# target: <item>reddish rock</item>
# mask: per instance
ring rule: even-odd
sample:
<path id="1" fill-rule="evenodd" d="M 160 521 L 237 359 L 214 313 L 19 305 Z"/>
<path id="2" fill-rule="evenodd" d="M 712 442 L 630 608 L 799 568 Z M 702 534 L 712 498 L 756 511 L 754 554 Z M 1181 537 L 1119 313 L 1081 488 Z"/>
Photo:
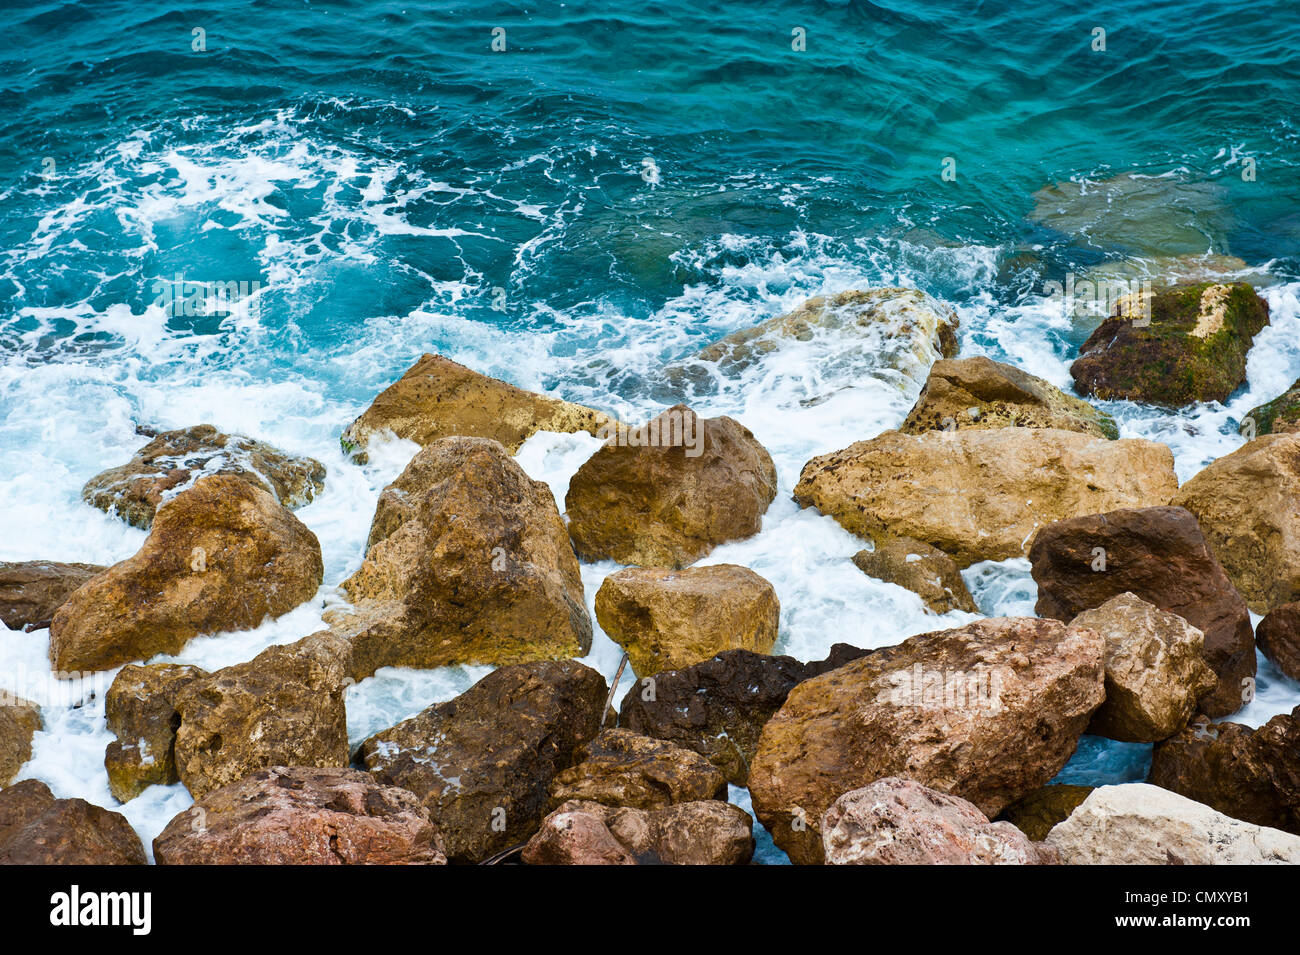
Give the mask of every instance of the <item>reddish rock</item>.
<path id="1" fill-rule="evenodd" d="M 98 807 L 80 799 L 55 799 L 46 785 L 38 780 L 26 780 L 0 791 L 0 865 L 145 865 L 147 860 L 140 838 L 121 814 Z"/>
<path id="2" fill-rule="evenodd" d="M 840 796 L 822 816 L 821 827 L 826 864 L 836 865 L 1032 865 L 1055 861 L 1054 855 L 1042 859 L 1038 848 L 1026 835 L 1008 822 L 992 822 L 970 802 L 899 777 L 888 777 Z"/>
<path id="3" fill-rule="evenodd" d="M 595 801 L 608 806 L 653 809 L 685 802 L 726 798 L 726 780 L 720 772 L 696 752 L 624 729 L 608 729 L 576 751 L 574 765 L 560 772 L 550 784 L 552 807 L 571 800 Z"/>
<path id="4" fill-rule="evenodd" d="M 743 809 L 718 800 L 682 803 L 649 811 L 632 808 L 612 808 L 593 802 L 573 800 L 563 804 L 547 817 L 523 851 L 523 862 L 532 865 L 624 865 L 647 864 L 689 865 L 739 865 L 748 863 L 753 854 L 752 819 Z"/>
<path id="5" fill-rule="evenodd" d="M 153 844 L 157 864 L 355 865 L 446 864 L 439 836 L 417 796 L 400 788 L 377 784 L 371 775 L 351 768 L 273 768 L 264 769 L 212 792 L 172 819 Z"/>
<path id="6" fill-rule="evenodd" d="M 1126 592 L 1182 618 L 1204 633 L 1204 659 L 1218 676 L 1218 687 L 1200 702 L 1200 709 L 1212 716 L 1224 716 L 1241 709 L 1246 680 L 1254 680 L 1256 663 L 1249 611 L 1211 551 L 1193 515 L 1179 506 L 1120 510 L 1061 521 L 1041 529 L 1029 550 L 1033 576 L 1039 587 L 1038 615 L 1067 621 Z"/>

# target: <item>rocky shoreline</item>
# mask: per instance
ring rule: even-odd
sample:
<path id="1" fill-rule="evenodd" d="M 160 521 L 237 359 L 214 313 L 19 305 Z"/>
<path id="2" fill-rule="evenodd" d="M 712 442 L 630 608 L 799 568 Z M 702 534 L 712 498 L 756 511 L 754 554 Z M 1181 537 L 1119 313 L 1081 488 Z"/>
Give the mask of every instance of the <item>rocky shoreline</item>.
<path id="1" fill-rule="evenodd" d="M 720 545 L 756 534 L 779 490 L 771 455 L 742 422 L 677 405 L 639 424 L 513 386 L 426 354 L 342 433 L 344 452 L 363 461 L 376 441 L 412 440 L 420 449 L 376 500 L 363 562 L 345 581 L 326 581 L 318 539 L 293 513 L 329 482 L 323 464 L 205 425 L 156 435 L 129 461 L 87 481 L 84 500 L 149 532 L 137 554 L 108 568 L 37 561 L 0 565 L 0 618 L 10 629 L 49 629 L 51 666 L 61 676 L 116 671 L 104 708 L 115 741 L 103 756 L 113 796 L 125 803 L 152 785 L 182 783 L 195 799 L 153 842 L 157 863 L 310 863 L 747 864 L 755 850 L 751 815 L 727 801 L 727 785 L 748 788 L 755 815 L 793 862 L 805 864 L 1211 862 L 1300 862 L 1300 707 L 1256 730 L 1223 720 L 1253 699 L 1257 648 L 1289 678 L 1300 678 L 1300 435 L 1293 389 L 1252 413 L 1240 447 L 1180 486 L 1168 446 L 1124 437 L 1104 411 L 1008 364 L 957 355 L 956 313 L 915 289 L 876 289 L 820 299 L 732 336 L 663 371 L 667 381 L 690 381 L 829 330 L 857 335 L 925 385 L 900 427 L 806 461 L 792 496 L 869 544 L 852 561 L 862 573 L 914 590 L 933 614 L 976 608 L 959 572 L 980 561 L 1027 558 L 1040 591 L 1035 617 L 981 619 L 874 649 L 840 645 L 822 662 L 778 656 L 780 603 L 770 582 L 743 565 L 698 563 Z M 1204 282 L 1155 291 L 1147 314 L 1124 305 L 1085 342 L 1071 371 L 1080 394 L 1174 406 L 1225 397 L 1245 381 L 1245 357 L 1269 310 L 1250 285 Z M 7 698 L 0 723 L 0 862 L 140 864 L 147 853 L 123 816 L 19 777 L 42 719 L 37 705 Z M 345 690 L 382 667 L 494 666 L 469 690 L 349 746 Z M 151 660 L 201 635 L 247 630 L 317 598 L 323 583 L 347 599 L 324 614 L 326 629 L 215 671 Z M 1085 734 L 1156 745 L 1148 782 L 1077 792 L 1051 784 Z M 512 454 L 540 432 L 587 432 L 605 442 L 571 477 L 562 512 L 549 486 L 526 475 Z M 581 562 L 622 563 L 595 594 L 595 624 L 626 652 L 635 681 L 615 712 L 609 674 L 578 662 L 593 643 Z"/>

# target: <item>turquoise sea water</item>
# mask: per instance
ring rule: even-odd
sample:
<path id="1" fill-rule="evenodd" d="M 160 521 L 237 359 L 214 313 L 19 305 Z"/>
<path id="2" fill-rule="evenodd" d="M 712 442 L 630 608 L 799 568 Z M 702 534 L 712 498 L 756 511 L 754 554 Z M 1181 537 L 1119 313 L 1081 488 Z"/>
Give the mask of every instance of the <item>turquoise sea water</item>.
<path id="1" fill-rule="evenodd" d="M 135 427 L 172 428 L 208 421 L 323 459 L 331 470 L 325 495 L 299 514 L 323 541 L 329 589 L 359 563 L 375 496 L 411 449 L 363 470 L 342 459 L 336 437 L 370 399 L 425 351 L 440 351 L 481 371 L 640 419 L 675 399 L 657 371 L 663 363 L 820 293 L 879 284 L 916 285 L 958 308 L 964 354 L 989 353 L 1068 387 L 1067 364 L 1090 329 L 1044 297 L 1044 283 L 1106 263 L 1142 259 L 1158 275 L 1173 256 L 1232 255 L 1267 278 L 1274 325 L 1252 352 L 1249 384 L 1228 403 L 1168 412 L 1112 402 L 1124 433 L 1170 443 L 1182 478 L 1240 444 L 1238 419 L 1300 376 L 1300 6 L 1293 2 L 981 3 L 514 4 L 233 2 L 197 7 L 121 2 L 6 4 L 0 14 L 0 491 L 8 519 L 0 559 L 119 560 L 138 548 L 142 535 L 80 503 L 80 485 L 140 446 Z M 700 411 L 738 416 L 773 450 L 783 489 L 759 537 L 710 556 L 749 564 L 774 581 L 782 600 L 782 649 L 810 659 L 837 640 L 880 646 L 941 625 L 908 594 L 865 578 L 846 559 L 861 543 L 787 500 L 802 461 L 899 423 L 921 383 L 892 379 L 866 357 L 793 350 L 691 399 Z M 31 769 L 64 791 L 109 804 L 96 759 L 105 739 L 92 709 L 51 725 Z M 350 695 L 350 720 L 358 737 L 464 688 L 474 673 L 382 674 Z M 157 298 L 174 279 L 248 285 L 253 297 L 234 315 L 168 315 Z M 985 613 L 1032 613 L 1034 588 L 1021 561 L 969 571 Z M 220 638 L 186 652 L 218 666 L 311 631 L 316 610 L 307 608 L 246 638 Z M 559 490 L 592 448 L 568 437 L 526 446 L 519 460 Z M 1139 778 L 1145 754 L 1089 742 L 1070 771 L 1071 780 Z M 1250 721 L 1300 703 L 1300 687 L 1266 671 Z M 135 800 L 133 820 L 146 832 L 185 796 L 169 791 Z M 10 637 L 4 660 L 40 669 L 44 636 Z M 591 662 L 611 674 L 618 657 L 601 634 Z M 584 566 L 589 601 L 612 564 Z"/>

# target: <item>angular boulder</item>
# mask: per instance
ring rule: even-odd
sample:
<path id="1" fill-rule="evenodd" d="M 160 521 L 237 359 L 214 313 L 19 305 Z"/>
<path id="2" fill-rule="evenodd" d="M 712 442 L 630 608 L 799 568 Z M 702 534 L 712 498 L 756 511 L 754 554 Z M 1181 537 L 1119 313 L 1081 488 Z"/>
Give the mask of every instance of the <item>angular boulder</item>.
<path id="1" fill-rule="evenodd" d="M 144 529 L 149 528 L 159 505 L 206 476 L 217 474 L 236 476 L 271 494 L 283 506 L 292 510 L 309 503 L 324 486 L 326 470 L 323 464 L 309 457 L 290 455 L 266 443 L 238 435 L 225 434 L 212 425 L 204 424 L 157 434 L 124 465 L 103 472 L 90 479 L 82 489 L 82 498 L 89 504 Z"/>
<path id="2" fill-rule="evenodd" d="M 1251 609 L 1263 614 L 1285 603 L 1300 600 L 1300 434 L 1273 434 L 1255 439 L 1233 452 L 1216 460 L 1184 484 L 1172 501 L 1195 515 L 1212 550 Z"/>
<path id="3" fill-rule="evenodd" d="M 1300 680 L 1300 602 L 1292 602 L 1275 607 L 1262 620 L 1256 630 L 1256 644 L 1261 653 L 1275 665 L 1283 674 L 1294 680 Z"/>
<path id="4" fill-rule="evenodd" d="M 999 816 L 999 820 L 1010 822 L 1036 843 L 1042 842 L 1053 827 L 1068 817 L 1095 787 L 1066 784 L 1050 784 L 1028 794 L 1005 808 Z"/>
<path id="5" fill-rule="evenodd" d="M 0 622 L 12 630 L 30 630 L 48 628 L 55 612 L 71 594 L 91 578 L 106 569 L 102 566 L 80 563 L 63 563 L 48 561 L 27 561 L 23 562 L 0 562 Z"/>
<path id="6" fill-rule="evenodd" d="M 383 666 L 435 667 L 462 664 L 503 664 L 586 655 L 592 634 L 578 563 L 548 485 L 530 479 L 499 443 L 491 439 L 458 437 L 435 441 L 421 450 L 397 479 L 382 492 L 373 522 L 365 562 L 342 586 L 355 606 L 355 613 L 331 613 L 329 623 L 352 633 L 354 678 L 361 679 Z"/>
<path id="7" fill-rule="evenodd" d="M 569 800 L 593 801 L 608 806 L 654 809 L 685 802 L 726 798 L 726 780 L 721 772 L 696 752 L 624 729 L 607 729 L 575 751 L 575 764 L 557 774 L 549 786 L 552 809 Z"/>
<path id="8" fill-rule="evenodd" d="M 1219 686 L 1199 703 L 1202 710 L 1213 716 L 1229 715 L 1244 704 L 1244 692 L 1255 675 L 1254 643 L 1248 609 L 1214 556 L 1193 514 L 1182 508 L 1158 507 L 1120 510 L 1070 519 L 1050 525 L 1039 532 L 1030 550 L 1031 571 L 1040 591 L 1035 611 L 1041 616 L 1068 621 L 1126 591 L 1185 620 L 1204 634 L 1203 658 L 1219 677 Z"/>
<path id="9" fill-rule="evenodd" d="M 1241 820 L 1300 834 L 1300 706 L 1288 714 L 1279 714 L 1257 729 L 1230 722 L 1212 723 L 1202 716 L 1180 733 L 1154 747 L 1148 781 Z"/>
<path id="10" fill-rule="evenodd" d="M 176 701 L 181 691 L 192 683 L 209 675 L 206 671 L 194 666 L 161 663 L 144 666 L 128 665 L 119 672 L 105 696 L 105 712 L 108 729 L 118 738 L 107 745 L 104 761 L 112 793 L 119 802 L 124 803 L 136 797 L 150 785 L 169 785 L 180 781 L 175 760 L 175 736 L 181 720 Z"/>
<path id="11" fill-rule="evenodd" d="M 268 617 L 278 617 L 313 597 L 323 580 L 323 566 L 319 543 L 313 533 L 269 494 L 237 476 L 219 475 L 204 478 L 159 507 L 148 538 L 136 554 L 91 579 L 71 595 L 54 616 L 50 630 L 50 658 L 56 671 L 102 670 L 162 653 L 175 654 L 195 635 L 255 628 Z"/>
<path id="12" fill-rule="evenodd" d="M 1177 408 L 1197 401 L 1225 401 L 1246 379 L 1246 358 L 1255 337 L 1269 322 L 1268 305 L 1248 283 L 1203 283 L 1158 290 L 1149 297 L 1135 297 L 1122 304 L 1116 315 L 1104 321 L 1080 348 L 1080 356 L 1069 369 L 1079 392 L 1106 400 L 1125 399 Z"/>
<path id="13" fill-rule="evenodd" d="M 415 792 L 444 836 L 447 857 L 454 862 L 479 862 L 534 835 L 549 807 L 549 788 L 556 775 L 574 762 L 579 747 L 598 734 L 608 692 L 603 676 L 578 662 L 565 660 L 512 665 L 495 670 L 455 699 L 427 708 L 419 714 L 365 740 L 360 752 L 366 768 L 381 782 Z"/>
<path id="14" fill-rule="evenodd" d="M 777 640 L 780 606 L 774 589 L 768 581 L 744 566 L 723 564 L 674 570 L 640 567 L 627 568 L 606 577 L 595 597 L 595 611 L 598 622 L 609 637 L 626 650 L 635 673 L 641 677 L 684 667 L 707 660 L 724 650 L 743 649 L 768 654 Z"/>
<path id="15" fill-rule="evenodd" d="M 1117 439 L 1119 435 L 1114 419 L 1082 400 L 1067 394 L 1046 381 L 1010 365 L 980 355 L 968 358 L 939 360 L 931 367 L 928 379 L 915 404 L 898 430 L 907 434 L 919 434 L 934 430 L 994 429 L 1010 427 L 1048 428 L 1079 432 L 1100 438 Z"/>
<path id="16" fill-rule="evenodd" d="M 1300 861 L 1300 837 L 1228 817 L 1206 806 L 1159 787 L 1138 783 L 1097 787 L 1069 817 L 1051 830 L 1045 842 L 1059 851 L 1063 863 L 1070 865 L 1204 865 L 1231 864 L 1294 864 Z"/>
<path id="17" fill-rule="evenodd" d="M 26 780 L 0 790 L 0 865 L 145 865 L 147 860 L 141 840 L 124 816 L 79 799 L 55 799 L 47 786 L 38 780 Z"/>
<path id="18" fill-rule="evenodd" d="M 793 497 L 802 507 L 815 506 L 851 532 L 868 539 L 901 535 L 920 540 L 950 555 L 962 568 L 974 562 L 1024 556 L 1037 529 L 1060 519 L 1125 507 L 1167 504 L 1177 489 L 1172 452 L 1164 445 L 1137 439 L 1110 441 L 1074 432 L 1049 429 L 1006 428 L 994 430 L 939 431 L 913 436 L 891 431 L 832 453 L 816 457 L 805 464 Z"/>
<path id="19" fill-rule="evenodd" d="M 756 814 L 796 864 L 821 863 L 823 850 L 819 824 L 823 814 L 841 794 L 888 776 L 902 776 L 968 800 L 991 819 L 1007 805 L 1047 783 L 1067 763 L 1091 717 L 1103 701 L 1104 639 L 1095 632 L 1032 617 L 978 620 L 961 628 L 916 636 L 799 684 L 763 729 L 748 781 Z"/>
<path id="20" fill-rule="evenodd" d="M 590 561 L 612 559 L 624 564 L 677 568 L 693 563 L 721 543 L 749 537 L 761 530 L 762 517 L 777 492 L 777 475 L 770 455 L 747 428 L 729 417 L 702 419 L 684 405 L 675 405 L 641 427 L 620 432 L 588 459 L 571 479 L 565 502 L 570 534 L 579 557 Z"/>
<path id="21" fill-rule="evenodd" d="M 868 576 L 901 586 L 917 594 L 931 612 L 942 614 L 955 609 L 971 613 L 979 612 L 955 561 L 942 551 L 923 542 L 906 537 L 890 538 L 877 541 L 874 551 L 863 550 L 854 555 L 853 563 Z"/>
<path id="22" fill-rule="evenodd" d="M 178 776 L 196 799 L 265 767 L 346 767 L 349 757 L 344 696 L 346 673 L 346 642 L 327 632 L 305 638 L 294 644 L 272 646 L 251 660 L 191 681 L 177 692 L 175 705 L 181 719 L 173 743 Z"/>
<path id="23" fill-rule="evenodd" d="M 826 865 L 1033 865 L 1053 862 L 1054 858 L 1044 858 L 1031 840 L 1009 822 L 992 822 L 970 802 L 902 778 L 888 777 L 842 795 L 824 813 L 820 823 Z"/>
<path id="24" fill-rule="evenodd" d="M 1300 380 L 1297 380 L 1288 390 L 1278 397 L 1251 410 L 1242 420 L 1244 430 L 1255 435 L 1294 433 L 1300 433 Z"/>
<path id="25" fill-rule="evenodd" d="M 261 770 L 212 792 L 172 819 L 152 844 L 158 865 L 437 865 L 446 863 L 439 834 L 416 796 L 404 789 L 378 784 L 368 773 L 344 768 L 295 768 L 276 767 Z"/>
<path id="26" fill-rule="evenodd" d="M 583 430 L 595 435 L 614 421 L 601 411 L 520 389 L 501 380 L 485 376 L 439 355 L 425 353 L 401 378 L 378 395 L 368 409 L 350 424 L 341 437 L 344 451 L 364 463 L 364 450 L 375 437 L 386 433 L 424 446 L 441 439 L 456 436 L 484 438 L 499 442 L 512 454 L 537 431 L 570 433 Z"/>
<path id="27" fill-rule="evenodd" d="M 1197 701 L 1217 688 L 1218 678 L 1202 658 L 1204 634 L 1184 620 L 1127 592 L 1075 617 L 1069 626 L 1093 630 L 1105 637 L 1105 701 L 1092 717 L 1088 733 L 1125 742 L 1158 742 L 1182 730 L 1197 711 Z"/>
<path id="28" fill-rule="evenodd" d="M 8 785 L 18 773 L 22 766 L 31 758 L 33 736 L 43 725 L 39 707 L 34 703 L 0 690 L 0 787 Z"/>
<path id="29" fill-rule="evenodd" d="M 685 865 L 747 865 L 753 854 L 752 819 L 742 808 L 717 800 L 681 803 L 651 810 L 626 807 L 612 808 L 596 802 L 575 800 L 566 802 L 546 817 L 523 851 L 523 861 L 530 865 L 625 865 L 648 864 Z"/>

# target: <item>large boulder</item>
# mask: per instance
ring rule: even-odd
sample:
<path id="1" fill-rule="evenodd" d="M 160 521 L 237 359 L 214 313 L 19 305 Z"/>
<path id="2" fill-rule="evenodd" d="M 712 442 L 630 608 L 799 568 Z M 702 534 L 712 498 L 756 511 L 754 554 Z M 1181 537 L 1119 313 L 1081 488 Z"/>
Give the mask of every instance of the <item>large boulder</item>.
<path id="1" fill-rule="evenodd" d="M 571 538 L 579 556 L 587 560 L 612 559 L 625 564 L 680 568 L 702 558 L 718 544 L 751 536 L 762 528 L 762 516 L 777 493 L 776 469 L 769 454 L 748 429 L 729 417 L 702 419 L 684 405 L 676 405 L 639 428 L 622 431 L 593 454 L 571 479 L 565 502 Z"/>
<path id="2" fill-rule="evenodd" d="M 792 688 L 804 680 L 869 653 L 839 644 L 831 660 L 806 664 L 788 656 L 772 656 L 744 650 L 727 650 L 708 660 L 679 670 L 664 671 L 641 680 L 622 698 L 619 726 L 696 751 L 723 772 L 730 784 L 745 786 L 762 727 L 783 704 Z"/>
<path id="3" fill-rule="evenodd" d="M 667 741 L 654 739 L 625 729 L 607 729 L 575 751 L 575 764 L 557 774 L 550 784 L 551 806 L 556 807 L 572 799 L 597 802 L 612 807 L 626 806 L 641 809 L 654 809 L 685 802 L 722 798 L 726 797 L 726 778 L 700 754 Z"/>
<path id="4" fill-rule="evenodd" d="M 460 437 L 436 441 L 422 449 L 380 497 L 371 529 L 367 555 L 360 569 L 342 585 L 356 610 L 330 614 L 330 623 L 353 634 L 353 677 L 361 679 L 383 666 L 434 667 L 461 664 L 501 664 L 586 655 L 593 637 L 578 564 L 549 486 L 529 478 L 499 443 L 490 439 Z"/>
<path id="5" fill-rule="evenodd" d="M 1251 410 L 1242 420 L 1244 430 L 1255 435 L 1291 433 L 1300 433 L 1300 380 L 1297 380 L 1288 390 L 1278 397 Z"/>
<path id="6" fill-rule="evenodd" d="M 105 696 L 105 711 L 107 727 L 117 738 L 106 747 L 104 762 L 111 792 L 119 802 L 124 803 L 136 797 L 150 785 L 169 785 L 180 781 L 175 760 L 175 738 L 181 719 L 176 703 L 179 692 L 195 681 L 208 676 L 207 671 L 188 665 L 160 663 L 143 666 L 129 664 L 119 672 Z"/>
<path id="7" fill-rule="evenodd" d="M 1148 782 L 1175 792 L 1241 820 L 1300 834 L 1300 706 L 1288 714 L 1279 714 L 1257 729 L 1230 722 L 1212 723 L 1203 716 L 1180 733 L 1154 747 Z"/>
<path id="8" fill-rule="evenodd" d="M 268 617 L 278 617 L 313 597 L 323 580 L 323 566 L 319 544 L 314 534 L 270 494 L 235 476 L 217 475 L 203 478 L 159 507 L 148 537 L 137 554 L 99 574 L 75 591 L 54 615 L 50 630 L 50 657 L 55 670 L 63 672 L 107 669 L 162 653 L 175 654 L 195 635 L 255 628 Z"/>
<path id="9" fill-rule="evenodd" d="M 1080 356 L 1069 369 L 1080 393 L 1104 399 L 1127 399 L 1177 408 L 1198 401 L 1225 401 L 1246 379 L 1246 358 L 1254 338 L 1269 322 L 1268 305 L 1248 283 L 1200 283 L 1160 290 L 1149 296 L 1136 296 L 1122 303 L 1116 314 L 1104 321 L 1080 348 Z"/>
<path id="10" fill-rule="evenodd" d="M 1261 621 L 1256 630 L 1256 644 L 1261 653 L 1275 665 L 1283 674 L 1294 680 L 1300 680 L 1300 601 L 1280 605 L 1269 612 Z"/>
<path id="11" fill-rule="evenodd" d="M 729 649 L 745 649 L 768 654 L 777 640 L 780 606 L 774 589 L 768 581 L 744 566 L 723 564 L 674 570 L 637 567 L 627 568 L 606 577 L 595 597 L 595 613 L 600 626 L 611 639 L 626 650 L 635 673 L 641 677 L 689 666 Z"/>
<path id="12" fill-rule="evenodd" d="M 0 562 L 0 623 L 13 630 L 30 630 L 48 627 L 56 611 L 70 595 L 92 577 L 106 569 L 102 566 L 80 563 L 64 563 L 39 560 L 20 562 Z"/>
<path id="13" fill-rule="evenodd" d="M 822 862 L 821 816 L 841 794 L 888 776 L 902 776 L 970 801 L 992 819 L 1003 807 L 1048 782 L 1067 763 L 1091 717 L 1103 700 L 1103 638 L 1094 632 L 1034 618 L 983 619 L 960 628 L 916 636 L 799 684 L 763 729 L 748 781 L 756 814 L 796 864 Z"/>
<path id="14" fill-rule="evenodd" d="M 173 745 L 178 776 L 196 798 L 259 770 L 270 766 L 346 767 L 349 757 L 344 696 L 346 673 L 346 642 L 327 632 L 306 637 L 294 644 L 272 646 L 252 659 L 189 682 L 177 692 L 175 705 L 180 718 Z"/>
<path id="15" fill-rule="evenodd" d="M 126 464 L 97 474 L 84 485 L 81 495 L 86 502 L 143 529 L 149 529 L 158 506 L 207 475 L 222 474 L 240 478 L 269 493 L 284 507 L 295 509 L 309 503 L 324 486 L 326 467 L 311 457 L 290 455 L 266 443 L 241 436 L 222 433 L 213 425 L 207 424 L 157 434 Z"/>
<path id="16" fill-rule="evenodd" d="M 1111 416 L 1039 378 L 1010 365 L 980 355 L 968 358 L 937 361 L 931 368 L 928 379 L 915 404 L 899 429 L 902 433 L 919 434 L 933 430 L 994 429 L 1010 427 L 1046 428 L 1075 431 L 1101 438 L 1118 439 L 1118 428 Z"/>
<path id="17" fill-rule="evenodd" d="M 1137 439 L 1111 441 L 1054 429 L 1007 428 L 994 430 L 940 431 L 913 436 L 891 431 L 836 452 L 816 457 L 805 464 L 793 497 L 802 506 L 814 506 L 854 533 L 870 540 L 888 536 L 911 536 L 947 553 L 963 567 L 975 562 L 1024 556 L 1037 529 L 1056 520 L 1123 507 L 1166 504 L 1177 489 L 1172 452 L 1164 445 Z"/>
<path id="18" fill-rule="evenodd" d="M 938 358 L 957 354 L 959 317 L 949 306 L 916 289 L 887 287 L 864 290 L 852 290 L 808 299 L 794 310 L 732 333 L 705 348 L 690 358 L 663 369 L 670 383 L 690 383 L 698 390 L 705 390 L 714 371 L 728 376 L 743 372 L 769 354 L 802 342 L 831 341 L 836 364 L 884 369 L 910 380 L 920 381 L 930 364 Z"/>
<path id="19" fill-rule="evenodd" d="M 273 768 L 261 770 L 212 792 L 172 819 L 153 843 L 155 858 L 159 865 L 195 864 L 311 865 L 446 864 L 439 834 L 416 796 L 402 788 L 380 785 L 368 773 L 344 768 Z"/>
<path id="20" fill-rule="evenodd" d="M 1069 625 L 1099 632 L 1105 638 L 1105 701 L 1093 716 L 1088 733 L 1125 742 L 1157 742 L 1182 730 L 1197 711 L 1197 701 L 1216 689 L 1219 679 L 1202 658 L 1204 634 L 1181 618 L 1126 592 L 1076 616 Z"/>
<path id="21" fill-rule="evenodd" d="M 1133 783 L 1097 787 L 1067 819 L 1053 828 L 1045 841 L 1058 850 L 1064 864 L 1142 865 L 1300 864 L 1300 837 L 1228 817 L 1200 803 L 1153 785 Z"/>
<path id="22" fill-rule="evenodd" d="M 824 813 L 820 823 L 826 864 L 836 865 L 1034 865 L 1056 861 L 1050 855 L 1045 858 L 1027 836 L 1008 822 L 992 822 L 970 802 L 904 778 L 888 777 L 840 796 Z"/>
<path id="23" fill-rule="evenodd" d="M 1199 703 L 1202 710 L 1214 716 L 1228 715 L 1242 707 L 1257 666 L 1248 609 L 1212 553 L 1193 514 L 1176 506 L 1120 510 L 1070 519 L 1041 529 L 1030 551 L 1032 573 L 1039 590 L 1036 613 L 1066 622 L 1126 591 L 1188 622 L 1204 634 L 1203 658 L 1219 677 L 1219 686 Z"/>
<path id="24" fill-rule="evenodd" d="M 36 704 L 0 690 L 0 787 L 8 785 L 31 757 L 33 736 L 43 725 L 39 708 Z"/>
<path id="25" fill-rule="evenodd" d="M 876 541 L 875 550 L 862 550 L 853 556 L 853 563 L 868 576 L 901 586 L 917 594 L 931 612 L 942 614 L 954 609 L 977 614 L 978 608 L 962 577 L 957 563 L 942 551 L 923 542 L 905 537 L 891 537 Z"/>
<path id="26" fill-rule="evenodd" d="M 1032 792 L 1004 808 L 998 819 L 1012 823 L 1034 842 L 1042 842 L 1053 827 L 1068 817 L 1095 787 L 1067 784 L 1050 784 Z"/>
<path id="27" fill-rule="evenodd" d="M 614 424 L 612 419 L 601 411 L 520 389 L 501 380 L 485 376 L 439 355 L 425 353 L 401 378 L 378 395 L 368 409 L 349 425 L 341 437 L 344 450 L 364 462 L 364 450 L 375 437 L 386 434 L 413 441 L 422 446 L 447 437 L 460 436 L 486 438 L 499 442 L 512 454 L 537 431 L 570 433 L 583 430 L 595 435 Z"/>
<path id="28" fill-rule="evenodd" d="M 26 780 L 0 790 L 0 865 L 145 865 L 147 860 L 141 840 L 124 816 L 79 799 L 55 799 L 47 786 L 38 780 Z"/>
<path id="29" fill-rule="evenodd" d="M 1263 614 L 1282 604 L 1300 599 L 1300 434 L 1275 434 L 1261 437 L 1216 460 L 1184 484 L 1172 501 L 1195 514 L 1212 550 L 1252 610 Z"/>
<path id="30" fill-rule="evenodd" d="M 741 865 L 749 863 L 753 853 L 752 820 L 742 808 L 717 800 L 686 802 L 650 810 L 627 807 L 614 808 L 595 802 L 575 800 L 566 802 L 547 816 L 523 850 L 522 860 L 529 865 Z"/>
<path id="31" fill-rule="evenodd" d="M 366 767 L 379 781 L 408 789 L 418 795 L 444 836 L 447 856 L 452 862 L 479 862 L 534 835 L 549 807 L 549 788 L 557 773 L 573 764 L 579 747 L 598 734 L 608 691 L 603 676 L 578 662 L 565 660 L 512 665 L 495 670 L 455 699 L 427 708 L 419 714 L 365 740 L 360 751 Z"/>

